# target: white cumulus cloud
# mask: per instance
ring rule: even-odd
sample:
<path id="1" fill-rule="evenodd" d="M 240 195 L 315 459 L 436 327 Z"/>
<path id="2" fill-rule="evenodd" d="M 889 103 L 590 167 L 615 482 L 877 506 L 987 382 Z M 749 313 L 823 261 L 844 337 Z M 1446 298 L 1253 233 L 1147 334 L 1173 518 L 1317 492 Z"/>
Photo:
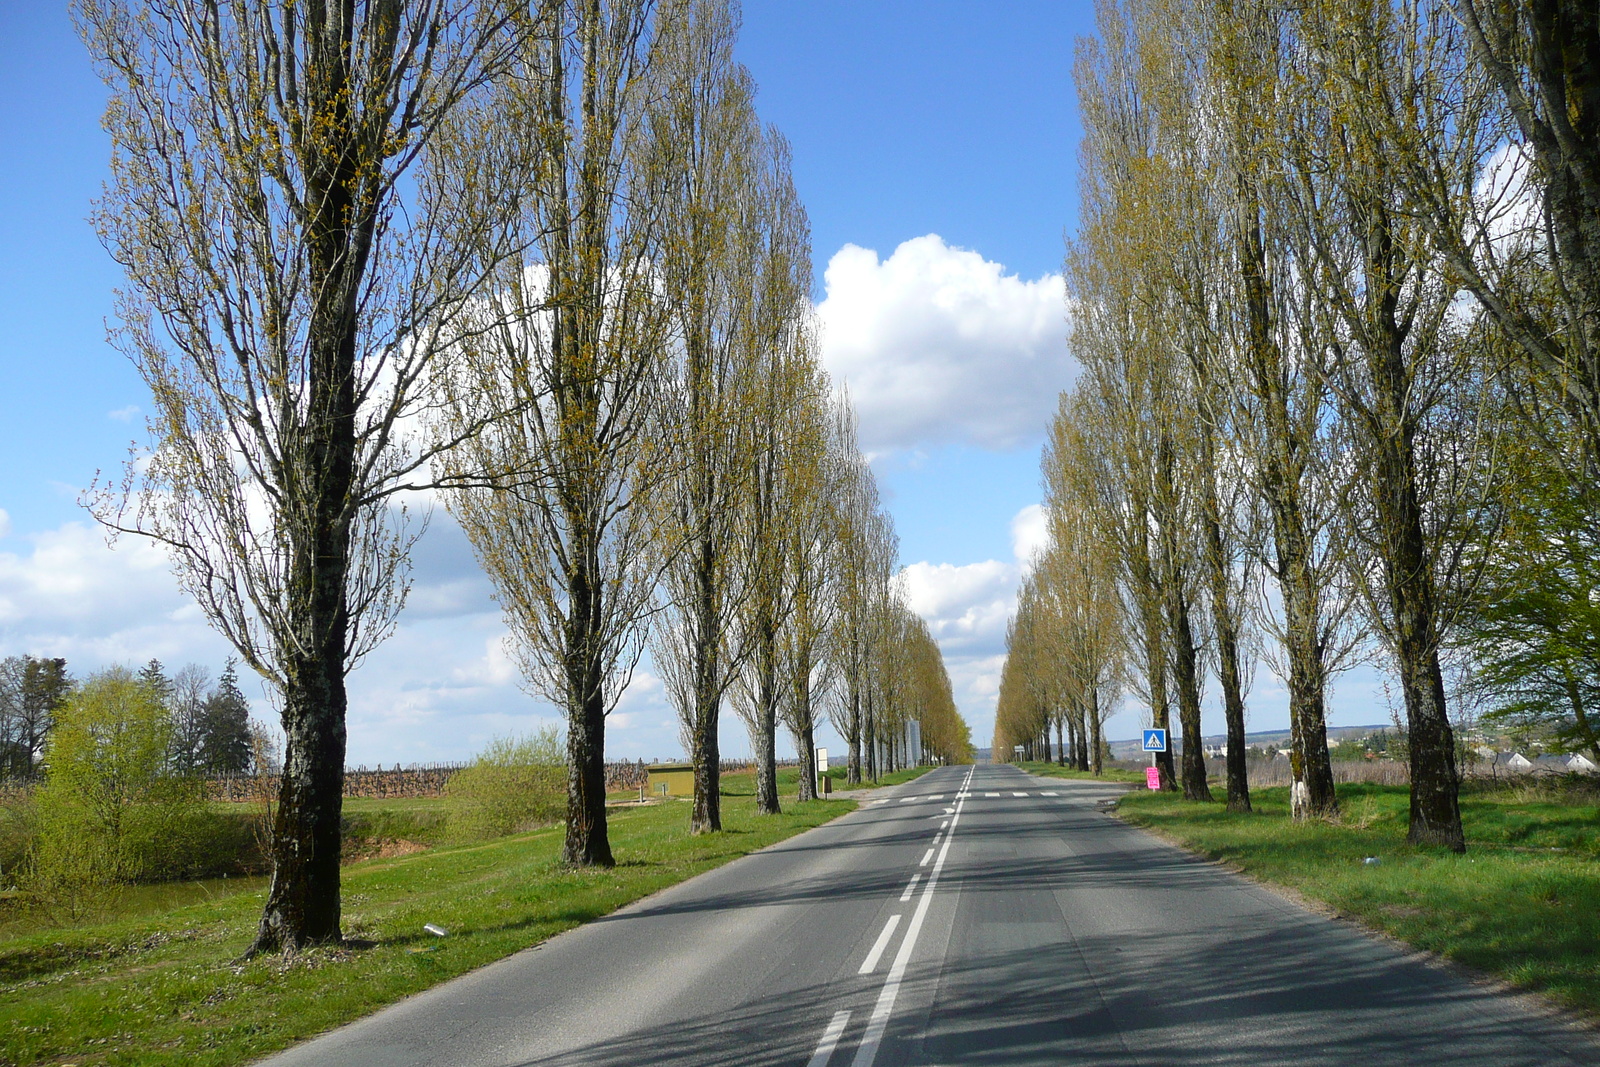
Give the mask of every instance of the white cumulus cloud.
<path id="1" fill-rule="evenodd" d="M 1026 567 L 1036 554 L 1046 547 L 1049 537 L 1046 513 L 1042 505 L 1036 504 L 1022 509 L 1013 518 L 1010 526 L 1014 557 Z"/>
<path id="2" fill-rule="evenodd" d="M 875 251 L 848 244 L 833 256 L 825 272 L 826 297 L 817 309 L 823 325 L 824 359 L 834 377 L 847 383 L 860 418 L 862 447 L 874 451 L 956 442 L 991 449 L 1011 449 L 1038 438 L 1055 409 L 1058 395 L 1074 375 L 1067 351 L 1063 281 L 1059 274 L 1025 281 L 975 252 L 946 245 L 939 236 L 931 234 L 904 242 L 884 261 Z"/>

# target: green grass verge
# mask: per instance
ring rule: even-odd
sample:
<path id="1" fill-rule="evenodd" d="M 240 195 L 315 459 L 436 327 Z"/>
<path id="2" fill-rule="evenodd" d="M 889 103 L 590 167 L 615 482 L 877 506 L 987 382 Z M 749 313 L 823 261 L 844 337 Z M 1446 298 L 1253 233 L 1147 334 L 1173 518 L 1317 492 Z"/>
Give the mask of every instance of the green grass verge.
<path id="1" fill-rule="evenodd" d="M 1190 804 L 1169 793 L 1131 792 L 1121 799 L 1117 813 L 1129 822 L 1160 831 L 1200 854 L 1230 863 L 1260 879 L 1289 888 L 1367 926 L 1530 991 L 1542 993 L 1593 1018 L 1600 1018 L 1600 974 L 1595 945 L 1600 942 L 1600 812 L 1593 802 L 1560 802 L 1523 791 L 1463 791 L 1461 807 L 1469 851 L 1464 855 L 1406 844 L 1409 793 L 1405 787 L 1352 784 L 1337 786 L 1342 813 L 1338 821 L 1293 822 L 1288 816 L 1287 788 L 1253 790 L 1254 814 L 1229 815 L 1221 803 Z"/>
<path id="2" fill-rule="evenodd" d="M 1144 784 L 1144 773 L 1116 767 L 1106 767 L 1099 776 L 1051 762 L 1041 761 L 1024 761 L 1013 764 L 1019 768 L 1036 776 L 1057 778 Z"/>
<path id="3" fill-rule="evenodd" d="M 238 962 L 253 933 L 263 898 L 260 891 L 225 894 L 175 910 L 89 928 L 41 931 L 0 942 L 0 1064 L 72 1063 L 78 1067 L 175 1064 L 191 1067 L 244 1063 L 604 915 L 634 900 L 827 821 L 856 807 L 846 800 L 787 805 L 783 816 L 757 817 L 751 800 L 732 796 L 723 803 L 723 833 L 690 837 L 686 805 L 674 803 L 613 811 L 609 816 L 611 843 L 619 865 L 611 870 L 569 870 L 558 863 L 562 834 L 558 827 L 485 843 L 351 865 L 343 874 L 345 936 L 371 942 L 371 947 L 320 949 L 294 957 Z M 449 936 L 437 939 L 421 930 L 428 921 L 447 928 Z"/>

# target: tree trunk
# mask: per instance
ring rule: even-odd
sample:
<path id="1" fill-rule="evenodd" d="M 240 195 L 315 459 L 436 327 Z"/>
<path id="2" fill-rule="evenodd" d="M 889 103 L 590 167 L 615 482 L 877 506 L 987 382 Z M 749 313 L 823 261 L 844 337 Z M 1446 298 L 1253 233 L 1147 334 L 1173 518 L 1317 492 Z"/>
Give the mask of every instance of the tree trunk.
<path id="1" fill-rule="evenodd" d="M 612 867 L 615 863 L 609 844 L 606 807 L 604 751 L 605 709 L 604 694 L 598 685 L 589 687 L 588 697 L 569 708 L 567 728 L 568 775 L 566 831 L 562 862 L 572 866 Z"/>
<path id="2" fill-rule="evenodd" d="M 1229 587 L 1231 578 L 1217 514 L 1214 481 L 1209 490 L 1208 512 L 1205 521 L 1213 623 L 1217 641 L 1219 682 L 1222 691 L 1227 739 L 1226 746 L 1227 810 L 1231 812 L 1250 812 L 1252 808 L 1249 794 L 1247 762 L 1245 752 L 1245 713 L 1238 643 L 1239 625 L 1235 618 Z"/>
<path id="3" fill-rule="evenodd" d="M 1145 669 L 1152 716 L 1152 727 L 1166 731 L 1170 725 L 1170 714 L 1167 690 L 1165 655 L 1159 611 L 1153 611 L 1145 610 Z M 1156 754 L 1156 760 L 1162 789 L 1176 791 L 1177 783 L 1172 748 L 1170 744 L 1167 751 Z"/>
<path id="4" fill-rule="evenodd" d="M 598 635 L 603 609 L 584 555 L 579 557 L 567 579 L 568 609 L 567 629 L 563 637 L 566 655 L 568 784 L 566 829 L 562 862 L 574 866 L 613 867 L 614 861 L 609 845 L 605 799 L 604 743 L 605 721 L 604 667 L 597 661 Z M 569 510 L 570 530 L 588 530 L 578 509 Z M 581 535 L 573 539 L 580 543 L 586 539 Z"/>
<path id="5" fill-rule="evenodd" d="M 1103 768 L 1101 725 L 1099 710 L 1099 693 L 1097 687 L 1091 690 L 1091 700 L 1088 712 L 1088 723 L 1090 738 L 1090 768 L 1095 777 L 1101 775 Z"/>
<path id="6" fill-rule="evenodd" d="M 1288 634 L 1289 680 L 1292 747 L 1290 764 L 1297 788 L 1291 787 L 1291 809 L 1295 819 L 1332 815 L 1338 808 L 1326 738 L 1324 664 L 1317 631 L 1319 619 L 1305 557 L 1291 554 L 1290 580 L 1281 584 Z M 1285 567 L 1284 554 L 1280 552 L 1280 567 Z"/>
<path id="7" fill-rule="evenodd" d="M 1262 493 L 1272 520 L 1276 570 L 1285 617 L 1289 683 L 1292 754 L 1291 812 L 1295 818 L 1332 814 L 1338 809 L 1326 743 L 1324 695 L 1325 677 L 1316 582 L 1301 503 L 1302 452 L 1310 445 L 1300 439 L 1290 416 L 1284 355 L 1272 335 L 1270 303 L 1261 235 L 1256 220 L 1260 205 L 1248 188 L 1242 186 L 1242 210 L 1248 221 L 1238 242 L 1243 278 L 1251 387 L 1262 408 L 1263 435 L 1269 443 L 1260 457 Z"/>
<path id="8" fill-rule="evenodd" d="M 250 955 L 339 941 L 342 791 L 346 738 L 346 661 L 349 621 L 346 599 L 355 478 L 356 362 L 360 282 L 370 255 L 374 221 L 371 205 L 357 201 L 364 181 L 349 97 L 352 18 L 331 13 L 307 26 L 309 111 L 328 124 L 305 162 L 309 291 L 313 301 L 308 326 L 309 363 L 303 453 L 285 455 L 281 503 L 291 522 L 291 572 L 287 609 L 298 647 L 288 655 L 282 721 L 287 740 L 273 844 L 274 874 Z"/>
<path id="9" fill-rule="evenodd" d="M 864 694 L 862 725 L 862 742 L 864 766 L 863 772 L 865 779 L 876 782 L 878 776 L 878 739 L 876 735 L 876 720 L 873 694 L 870 686 Z"/>
<path id="10" fill-rule="evenodd" d="M 817 799 L 817 779 L 821 772 L 816 760 L 814 719 L 811 709 L 810 676 L 809 655 L 796 671 L 796 691 L 794 697 L 797 707 L 796 718 L 800 724 L 796 736 L 801 771 L 797 801 L 804 802 Z"/>
<path id="11" fill-rule="evenodd" d="M 775 747 L 777 724 L 777 694 L 776 671 L 764 671 L 759 694 L 756 793 L 757 810 L 759 814 L 774 815 L 781 813 L 776 775 L 776 760 Z"/>
<path id="12" fill-rule="evenodd" d="M 852 689 L 850 696 L 851 704 L 848 719 L 850 726 L 849 735 L 846 739 L 847 745 L 847 785 L 858 785 L 862 782 L 861 721 L 860 695 L 858 690 Z"/>
<path id="13" fill-rule="evenodd" d="M 1378 333 L 1383 342 L 1367 353 L 1373 381 L 1376 425 L 1386 431 L 1375 444 L 1374 489 L 1383 546 L 1383 568 L 1394 628 L 1394 646 L 1407 713 L 1411 786 L 1408 842 L 1446 846 L 1456 852 L 1466 851 L 1458 799 L 1459 785 L 1453 733 L 1448 717 L 1438 651 L 1433 562 L 1428 556 L 1416 480 L 1413 433 L 1407 411 L 1411 382 L 1405 368 L 1400 329 L 1394 318 L 1393 298 L 1386 289 L 1378 307 Z M 1375 239 L 1381 254 L 1387 251 L 1387 231 Z"/>
<path id="14" fill-rule="evenodd" d="M 1182 786 L 1185 800 L 1208 801 L 1212 799 L 1206 775 L 1201 728 L 1201 698 L 1198 669 L 1198 656 L 1194 641 L 1190 610 L 1178 577 L 1169 574 L 1167 594 L 1169 613 L 1168 625 L 1173 648 L 1173 671 L 1178 690 L 1179 713 L 1183 739 Z"/>
<path id="15" fill-rule="evenodd" d="M 309 658 L 298 664 L 285 700 L 282 718 L 287 737 L 286 753 L 273 829 L 273 876 L 250 956 L 341 941 L 340 863 L 343 771 L 346 745 L 345 713 L 346 709 L 341 634 L 339 654 L 332 665 Z"/>
<path id="16" fill-rule="evenodd" d="M 716 670 L 716 652 L 712 650 L 707 652 L 707 662 L 702 669 L 701 684 L 697 686 L 692 760 L 694 771 L 694 793 L 690 824 L 690 834 L 720 832 L 720 754 L 718 728 L 720 701 L 705 676 Z"/>

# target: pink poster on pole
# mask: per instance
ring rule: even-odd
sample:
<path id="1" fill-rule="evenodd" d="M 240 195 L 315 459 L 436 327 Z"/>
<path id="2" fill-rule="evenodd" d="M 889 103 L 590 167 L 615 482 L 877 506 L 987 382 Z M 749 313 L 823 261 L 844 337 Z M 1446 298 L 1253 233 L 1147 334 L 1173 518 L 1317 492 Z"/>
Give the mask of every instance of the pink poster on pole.
<path id="1" fill-rule="evenodd" d="M 1160 790 L 1160 773 L 1158 768 L 1153 766 L 1146 768 L 1146 776 L 1147 786 L 1149 790 Z"/>

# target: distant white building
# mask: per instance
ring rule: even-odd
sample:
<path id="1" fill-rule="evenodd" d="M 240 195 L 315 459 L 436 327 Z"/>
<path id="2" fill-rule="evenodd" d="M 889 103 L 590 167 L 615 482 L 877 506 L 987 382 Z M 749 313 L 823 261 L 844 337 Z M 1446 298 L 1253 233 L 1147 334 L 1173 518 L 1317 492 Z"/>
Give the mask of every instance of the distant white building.
<path id="1" fill-rule="evenodd" d="M 1533 770 L 1534 763 L 1519 752 L 1513 752 L 1508 754 L 1502 753 L 1497 755 L 1494 761 L 1497 767 L 1519 773 L 1523 773 Z"/>

